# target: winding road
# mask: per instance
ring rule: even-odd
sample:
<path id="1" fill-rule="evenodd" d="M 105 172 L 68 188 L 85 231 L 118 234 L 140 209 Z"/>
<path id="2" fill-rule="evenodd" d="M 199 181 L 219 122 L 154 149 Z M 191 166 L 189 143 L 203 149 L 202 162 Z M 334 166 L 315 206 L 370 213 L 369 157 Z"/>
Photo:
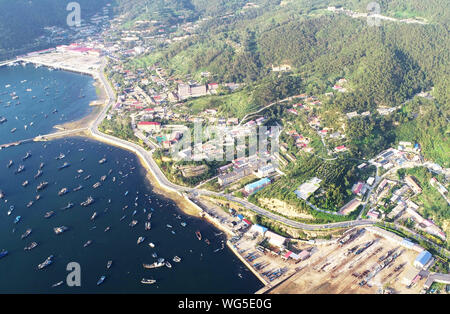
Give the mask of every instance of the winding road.
<path id="1" fill-rule="evenodd" d="M 106 78 L 104 74 L 105 62 L 100 69 L 98 77 L 105 88 L 108 97 L 107 104 L 95 120 L 89 125 L 89 130 L 93 137 L 98 139 L 126 149 L 131 151 L 138 155 L 146 164 L 157 180 L 160 185 L 167 189 L 178 193 L 181 195 L 184 193 L 189 194 L 194 197 L 201 195 L 220 197 L 224 197 L 230 201 L 238 203 L 246 208 L 251 210 L 260 215 L 274 220 L 295 228 L 307 230 L 320 230 L 338 228 L 346 228 L 358 226 L 364 226 L 373 225 L 375 222 L 368 220 L 358 220 L 341 222 L 324 224 L 308 224 L 289 219 L 278 215 L 264 209 L 244 199 L 238 198 L 228 194 L 220 193 L 199 189 L 176 185 L 168 180 L 154 160 L 152 156 L 155 149 L 154 144 L 146 140 L 146 144 L 150 146 L 151 150 L 149 151 L 138 145 L 116 137 L 99 132 L 99 126 L 106 116 L 107 112 L 115 102 L 115 94 Z"/>

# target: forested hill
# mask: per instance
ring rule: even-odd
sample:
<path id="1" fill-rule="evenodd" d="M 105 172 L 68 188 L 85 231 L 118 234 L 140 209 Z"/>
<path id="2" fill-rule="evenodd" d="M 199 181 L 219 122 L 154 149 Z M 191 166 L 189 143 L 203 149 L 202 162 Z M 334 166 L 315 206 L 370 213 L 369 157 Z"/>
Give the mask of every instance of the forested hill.
<path id="1" fill-rule="evenodd" d="M 448 103 L 449 64 L 448 60 L 449 30 L 445 20 L 441 19 L 448 4 L 445 0 L 432 0 L 429 7 L 414 0 L 405 0 L 402 7 L 398 1 L 380 1 L 383 10 L 397 10 L 405 13 L 413 7 L 417 16 L 425 16 L 431 21 L 424 25 L 382 21 L 381 27 L 371 27 L 365 19 L 358 19 L 326 10 L 329 5 L 342 5 L 347 8 L 356 9 L 367 6 L 368 1 L 345 0 L 339 1 L 311 0 L 271 1 L 254 1 L 260 7 L 248 10 L 237 9 L 230 16 L 225 9 L 224 15 L 216 16 L 205 22 L 196 36 L 163 49 L 147 60 L 152 60 L 180 75 L 188 74 L 195 75 L 204 71 L 213 72 L 213 79 L 220 82 L 243 82 L 254 86 L 253 91 L 257 91 L 259 86 L 271 86 L 280 85 L 273 77 L 272 66 L 286 64 L 292 67 L 291 76 L 302 78 L 301 85 L 286 86 L 287 94 L 294 93 L 307 86 L 309 92 L 315 93 L 326 92 L 340 76 L 348 78 L 359 95 L 364 95 L 365 100 L 355 98 L 354 103 L 371 103 L 378 105 L 398 105 L 420 91 L 435 87 L 435 94 L 441 103 Z M 264 95 L 255 98 L 253 104 L 259 106 L 287 95 L 271 89 L 262 88 Z"/>

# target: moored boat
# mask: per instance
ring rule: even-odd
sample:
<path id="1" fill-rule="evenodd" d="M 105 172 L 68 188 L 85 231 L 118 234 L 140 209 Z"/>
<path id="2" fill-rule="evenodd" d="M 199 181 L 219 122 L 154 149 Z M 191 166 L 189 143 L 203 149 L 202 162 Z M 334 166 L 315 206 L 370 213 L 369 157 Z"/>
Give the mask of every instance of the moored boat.
<path id="1" fill-rule="evenodd" d="M 44 261 L 44 262 L 38 265 L 38 269 L 42 269 L 48 266 L 53 263 L 53 257 L 55 256 L 51 255 Z"/>
<path id="2" fill-rule="evenodd" d="M 141 280 L 142 285 L 143 284 L 153 284 L 157 281 L 156 280 L 143 278 Z"/>
<path id="3" fill-rule="evenodd" d="M 64 226 L 60 226 L 62 227 L 55 227 L 54 230 L 55 234 L 57 234 L 57 235 L 62 233 L 68 230 L 68 227 Z"/>
<path id="4" fill-rule="evenodd" d="M 0 250 L 0 258 L 2 258 L 9 254 L 10 253 L 6 250 L 4 249 L 3 248 L 1 252 Z"/>
<path id="5" fill-rule="evenodd" d="M 198 229 L 195 233 L 199 241 L 200 240 L 202 239 L 202 236 L 199 230 Z"/>
<path id="6" fill-rule="evenodd" d="M 142 243 L 145 239 L 145 237 L 140 236 L 137 241 L 137 245 L 138 244 Z"/>
<path id="7" fill-rule="evenodd" d="M 34 249 L 32 248 L 34 248 L 38 246 L 37 242 L 33 242 L 31 243 L 23 249 L 27 251 Z"/>
<path id="8" fill-rule="evenodd" d="M 53 216 L 54 215 L 54 211 L 48 211 L 50 212 L 46 212 L 46 215 L 45 213 L 44 218 L 48 219 L 49 218 Z"/>
<path id="9" fill-rule="evenodd" d="M 68 193 L 68 189 L 66 188 L 64 188 L 62 189 L 58 192 L 59 197 L 60 196 L 62 196 Z"/>
<path id="10" fill-rule="evenodd" d="M 107 276 L 101 276 L 99 280 L 97 282 L 97 286 L 100 285 L 105 281 L 106 277 Z"/>
<path id="11" fill-rule="evenodd" d="M 30 228 L 26 230 L 24 234 L 21 235 L 21 239 L 23 239 L 27 237 L 31 234 L 32 230 L 31 228 Z"/>

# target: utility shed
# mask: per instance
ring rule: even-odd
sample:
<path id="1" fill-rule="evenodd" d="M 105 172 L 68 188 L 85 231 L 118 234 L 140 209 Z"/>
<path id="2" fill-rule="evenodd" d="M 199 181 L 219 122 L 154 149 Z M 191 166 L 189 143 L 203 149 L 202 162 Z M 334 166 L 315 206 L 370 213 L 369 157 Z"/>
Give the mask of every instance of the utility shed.
<path id="1" fill-rule="evenodd" d="M 424 250 L 418 255 L 414 262 L 414 267 L 418 268 L 419 269 L 423 269 L 427 263 L 431 260 L 432 256 L 431 253 L 425 250 Z"/>

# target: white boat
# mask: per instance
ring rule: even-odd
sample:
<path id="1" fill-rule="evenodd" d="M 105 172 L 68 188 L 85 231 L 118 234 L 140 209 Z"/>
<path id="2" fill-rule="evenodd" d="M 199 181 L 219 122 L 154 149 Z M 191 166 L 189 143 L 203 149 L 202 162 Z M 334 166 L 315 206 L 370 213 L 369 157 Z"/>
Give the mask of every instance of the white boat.
<path id="1" fill-rule="evenodd" d="M 149 246 L 152 248 L 156 247 L 155 246 L 155 244 L 151 242 L 150 241 Z"/>

